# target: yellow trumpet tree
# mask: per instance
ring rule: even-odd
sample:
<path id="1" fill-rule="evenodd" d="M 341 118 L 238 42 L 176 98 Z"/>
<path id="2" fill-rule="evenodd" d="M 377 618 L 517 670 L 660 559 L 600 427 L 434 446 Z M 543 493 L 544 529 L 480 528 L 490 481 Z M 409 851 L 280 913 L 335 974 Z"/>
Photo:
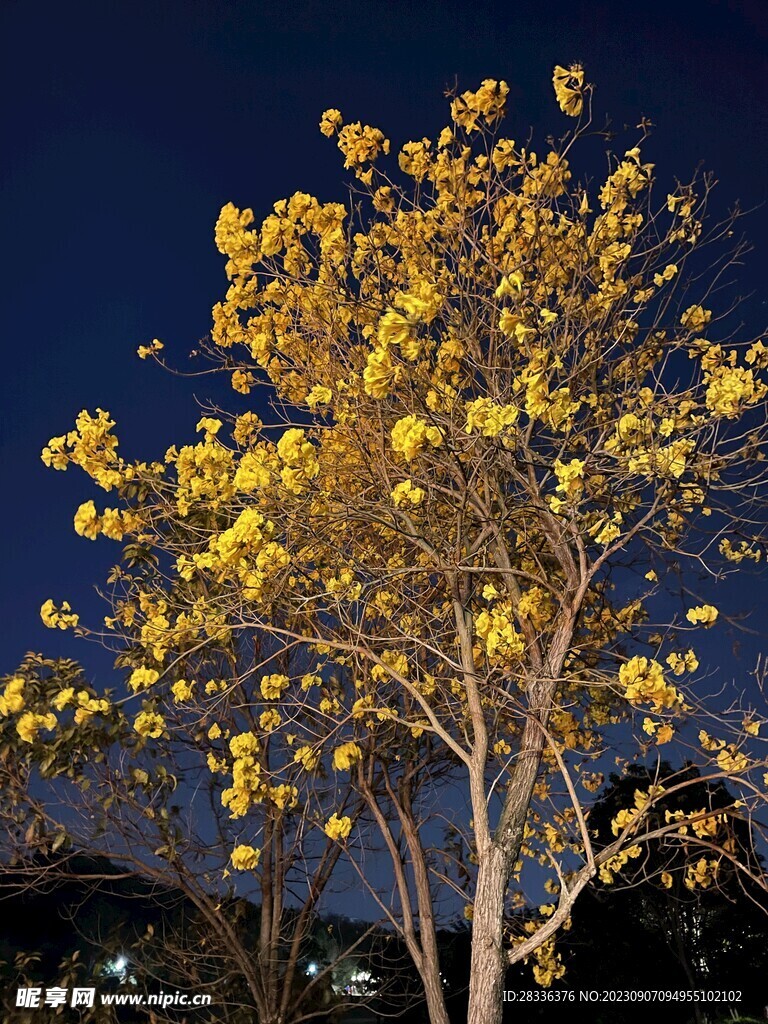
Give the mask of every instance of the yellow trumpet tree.
<path id="1" fill-rule="evenodd" d="M 493 79 L 450 99 L 451 119 L 436 138 L 406 142 L 388 172 L 390 143 L 381 131 L 327 110 L 319 128 L 337 144 L 353 177 L 350 203 L 322 202 L 303 192 L 279 201 L 259 224 L 251 210 L 225 205 L 215 229 L 231 285 L 214 312 L 208 356 L 254 408 L 237 416 L 212 406 L 199 422 L 200 441 L 173 447 L 156 463 L 129 463 L 120 458 L 108 413 L 82 413 L 73 432 L 51 440 L 42 457 L 57 470 L 74 463 L 119 499 L 111 507 L 81 506 L 74 527 L 87 538 L 103 533 L 155 558 L 152 571 L 120 571 L 107 627 L 130 652 L 130 689 L 150 698 L 173 684 L 192 651 L 199 658 L 212 638 L 261 636 L 306 662 L 301 671 L 252 677 L 249 700 L 309 772 L 320 765 L 354 781 L 398 864 L 404 858 L 414 872 L 398 881 L 401 904 L 391 915 L 411 938 L 433 1024 L 447 1021 L 431 935 L 438 899 L 459 893 L 473 924 L 469 1024 L 499 1022 L 506 964 L 531 957 L 538 982 L 549 985 L 563 973 L 553 941 L 586 884 L 609 884 L 652 843 L 686 842 L 692 858 L 686 885 L 716 884 L 718 865 L 727 859 L 762 884 L 759 867 L 740 860 L 728 832 L 729 813 L 749 821 L 767 797 L 759 714 L 742 698 L 707 704 L 698 681 L 697 641 L 705 629 L 718 627 L 718 609 L 688 589 L 702 569 L 714 580 L 761 560 L 768 346 L 736 335 L 722 274 L 743 252 L 732 233 L 739 213 L 713 225 L 705 214 L 713 183 L 706 175 L 656 194 L 654 167 L 644 159 L 645 125 L 597 186 L 576 177 L 575 162 L 592 144 L 591 89 L 576 65 L 554 71 L 555 98 L 574 127 L 539 153 L 502 134 L 508 86 Z M 659 826 L 665 797 L 688 783 L 663 776 L 617 818 L 612 843 L 598 847 L 588 816 L 606 764 L 673 757 L 676 744 L 704 778 L 731 779 L 738 796 L 712 823 L 704 807 L 687 823 L 674 814 Z M 450 768 L 456 843 L 441 853 L 427 850 L 425 814 L 389 819 L 403 761 L 419 763 L 426 778 L 432 755 Z M 532 863 L 554 898 L 516 935 L 507 911 L 532 902 L 524 875 Z M 52 627 L 73 625 L 73 610 L 50 603 L 43 614 Z M 246 814 L 253 794 L 235 788 L 228 805 Z M 159 340 L 139 352 L 161 360 Z M 347 832 L 343 814 L 330 831 Z"/>

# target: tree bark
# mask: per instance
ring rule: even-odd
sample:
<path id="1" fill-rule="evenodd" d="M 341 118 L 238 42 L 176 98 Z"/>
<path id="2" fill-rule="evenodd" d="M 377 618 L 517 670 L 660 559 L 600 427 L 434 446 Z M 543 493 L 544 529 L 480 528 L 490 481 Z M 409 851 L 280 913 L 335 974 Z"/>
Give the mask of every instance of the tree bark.
<path id="1" fill-rule="evenodd" d="M 505 902 L 508 884 L 521 850 L 527 816 L 545 744 L 545 734 L 542 728 L 548 721 L 555 684 L 551 679 L 545 686 L 533 688 L 531 695 L 536 712 L 529 717 L 524 728 L 516 768 L 508 787 L 500 817 L 493 836 L 483 847 L 478 847 L 478 871 L 473 918 L 470 990 L 468 1024 L 500 1024 L 503 1010 L 503 986 L 507 965 L 503 945 L 503 929 Z"/>
<path id="2" fill-rule="evenodd" d="M 502 849 L 493 842 L 486 856 L 481 861 L 478 871 L 472 928 L 472 938 L 468 1024 L 494 1024 L 501 1021 L 503 1001 L 503 986 L 506 969 L 503 945 L 503 910 L 509 875 L 509 862 Z"/>

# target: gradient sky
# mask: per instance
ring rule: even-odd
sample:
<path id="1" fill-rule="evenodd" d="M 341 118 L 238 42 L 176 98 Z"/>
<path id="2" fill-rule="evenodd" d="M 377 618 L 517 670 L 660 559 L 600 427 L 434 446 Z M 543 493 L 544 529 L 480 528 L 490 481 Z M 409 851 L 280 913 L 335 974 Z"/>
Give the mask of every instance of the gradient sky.
<path id="1" fill-rule="evenodd" d="M 753 333 L 764 328 L 768 241 L 768 103 L 768 19 L 764 3 L 709 0 L 691 4 L 433 2 L 246 2 L 242 0 L 99 3 L 5 0 L 0 11 L 0 113 L 3 139 L 0 188 L 5 256 L 2 277 L 4 346 L 0 432 L 5 500 L 0 504 L 2 551 L 0 673 L 12 670 L 27 648 L 79 657 L 98 684 L 108 683 L 111 661 L 94 647 L 42 627 L 38 612 L 44 599 L 68 600 L 85 619 L 98 622 L 105 612 L 93 590 L 119 555 L 117 546 L 103 539 L 93 543 L 75 536 L 71 520 L 78 503 L 97 496 L 84 474 L 46 471 L 38 454 L 50 436 L 69 430 L 79 409 L 103 407 L 115 416 L 125 457 L 157 458 L 171 442 L 191 438 L 198 413 L 193 399 L 213 394 L 208 378 L 180 380 L 137 358 L 135 348 L 159 336 L 171 361 L 184 368 L 188 352 L 209 329 L 211 305 L 226 291 L 223 262 L 213 243 L 213 226 L 223 202 L 253 207 L 259 220 L 275 200 L 302 188 L 326 201 L 345 199 L 340 154 L 317 130 L 319 115 L 329 105 L 383 129 L 395 145 L 436 132 L 446 121 L 445 86 L 475 87 L 483 77 L 505 78 L 511 87 L 508 133 L 521 140 L 534 124 L 539 138 L 565 129 L 550 89 L 552 65 L 580 60 L 597 86 L 595 111 L 610 111 L 618 129 L 649 115 L 658 127 L 643 153 L 664 175 L 686 177 L 701 160 L 718 175 L 720 211 L 734 198 L 755 209 L 746 227 L 756 249 L 741 276 L 744 292 L 756 292 L 744 308 Z M 759 602 L 754 585 L 737 592 L 743 609 Z"/>

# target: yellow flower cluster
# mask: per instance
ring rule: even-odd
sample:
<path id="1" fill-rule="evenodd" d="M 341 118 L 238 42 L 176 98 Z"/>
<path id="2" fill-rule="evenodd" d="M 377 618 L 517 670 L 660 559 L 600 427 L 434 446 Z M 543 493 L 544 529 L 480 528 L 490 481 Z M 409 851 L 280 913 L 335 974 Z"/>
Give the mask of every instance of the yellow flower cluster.
<path id="1" fill-rule="evenodd" d="M 444 440 L 438 427 L 429 425 L 413 414 L 399 419 L 392 429 L 391 434 L 393 450 L 404 455 L 409 462 L 417 458 L 427 444 L 436 447 L 440 446 Z"/>
<path id="2" fill-rule="evenodd" d="M 558 105 L 563 112 L 569 116 L 580 116 L 583 107 L 584 69 L 578 64 L 573 64 L 567 69 L 559 65 L 555 67 L 552 80 Z"/>
<path id="3" fill-rule="evenodd" d="M 74 719 L 75 724 L 79 725 L 87 721 L 96 713 L 105 714 L 110 711 L 110 702 L 105 698 L 92 697 L 85 689 L 74 694 L 73 688 L 67 688 L 58 694 L 52 703 L 57 710 L 61 710 L 70 704 L 76 704 Z M 70 698 L 70 690 L 72 690 L 72 695 Z"/>
<path id="4" fill-rule="evenodd" d="M 544 628 L 552 619 L 554 612 L 553 600 L 551 595 L 538 586 L 532 586 L 522 593 L 519 600 L 517 610 L 519 616 L 528 618 L 537 630 Z"/>
<path id="5" fill-rule="evenodd" d="M 555 952 L 555 938 L 549 938 L 536 949 L 533 954 L 536 961 L 533 967 L 533 974 L 537 984 L 546 988 L 550 987 L 554 981 L 563 977 L 566 969 L 559 954 Z"/>
<path id="6" fill-rule="evenodd" d="M 687 888 L 691 890 L 698 888 L 709 888 L 716 880 L 718 868 L 718 860 L 702 858 L 695 863 L 687 866 L 684 878 L 684 883 Z"/>
<path id="7" fill-rule="evenodd" d="M 559 493 L 564 494 L 567 499 L 573 501 L 579 498 L 583 490 L 584 469 L 585 461 L 578 459 L 573 459 L 568 463 L 563 463 L 560 459 L 556 459 L 553 467 L 558 481 L 555 489 Z"/>
<path id="8" fill-rule="evenodd" d="M 724 772 L 731 773 L 740 773 L 746 771 L 749 766 L 749 761 L 745 754 L 738 750 L 734 744 L 729 744 L 719 752 L 716 759 L 718 767 Z"/>
<path id="9" fill-rule="evenodd" d="M 239 844 L 233 849 L 230 860 L 233 866 L 237 870 L 254 870 L 258 865 L 260 858 L 260 850 L 256 849 L 249 845 Z"/>
<path id="10" fill-rule="evenodd" d="M 192 699 L 195 682 L 193 681 L 189 682 L 183 678 L 174 683 L 171 689 L 172 694 L 176 703 L 183 703 Z"/>
<path id="11" fill-rule="evenodd" d="M 157 339 L 153 339 L 149 345 L 145 346 L 139 346 L 137 352 L 140 359 L 146 359 L 148 356 L 156 354 L 164 348 L 163 343 Z"/>
<path id="12" fill-rule="evenodd" d="M 394 672 L 404 677 L 408 677 L 409 673 L 409 667 L 408 660 L 405 654 L 396 650 L 384 650 L 381 655 L 381 660 Z M 390 678 L 390 675 L 385 667 L 378 665 L 374 665 L 371 670 L 371 678 L 375 681 L 382 681 Z"/>
<path id="13" fill-rule="evenodd" d="M 241 512 L 231 527 L 218 534 L 214 533 L 208 542 L 208 550 L 194 554 L 190 561 L 183 555 L 177 562 L 177 570 L 183 579 L 191 579 L 195 569 L 211 573 L 221 583 L 230 576 L 242 586 L 245 598 L 257 602 L 264 598 L 266 588 L 270 580 L 290 563 L 290 555 L 282 545 L 271 539 L 275 529 L 274 522 L 266 519 L 256 508 L 248 507 Z"/>
<path id="14" fill-rule="evenodd" d="M 699 305 L 694 305 L 687 308 L 681 316 L 681 324 L 693 332 L 697 333 L 703 330 L 709 323 L 711 319 L 711 311 L 705 309 Z"/>
<path id="15" fill-rule="evenodd" d="M 141 666 L 133 670 L 128 682 L 129 688 L 134 692 L 148 689 L 158 681 L 160 673 L 156 670 L 145 666 Z"/>
<path id="16" fill-rule="evenodd" d="M 634 807 L 620 810 L 611 822 L 612 835 L 617 836 L 639 818 L 646 810 L 653 799 L 659 796 L 662 791 L 659 787 L 654 787 L 648 791 L 638 789 L 634 792 L 633 797 Z"/>
<path id="17" fill-rule="evenodd" d="M 516 630 L 514 624 L 514 611 L 510 601 L 504 600 L 493 603 L 490 609 L 484 609 L 475 617 L 475 631 L 482 641 L 487 655 L 491 659 L 506 659 L 519 657 L 524 651 L 525 647 L 523 637 Z"/>
<path id="18" fill-rule="evenodd" d="M 377 347 L 370 352 L 367 358 L 367 362 L 363 375 L 365 393 L 379 400 L 385 398 L 401 377 L 401 367 L 395 366 L 388 348 Z M 393 314 L 399 318 L 400 314 Z"/>
<path id="19" fill-rule="evenodd" d="M 721 541 L 719 545 L 719 551 L 726 559 L 735 563 L 739 563 L 746 559 L 754 561 L 756 563 L 760 562 L 762 555 L 761 549 L 754 546 L 745 541 L 740 541 L 737 549 L 730 540 L 726 538 Z"/>
<path id="20" fill-rule="evenodd" d="M 359 121 L 342 126 L 338 131 L 338 147 L 345 157 L 344 168 L 359 170 L 364 164 L 374 162 L 380 153 L 388 154 L 390 150 L 390 143 L 380 130 L 367 125 L 362 125 Z"/>
<path id="21" fill-rule="evenodd" d="M 675 687 L 666 683 L 661 664 L 655 660 L 636 655 L 619 668 L 619 680 L 625 689 L 624 696 L 632 703 L 650 703 L 654 709 L 673 707 L 679 700 L 680 696 Z"/>
<path id="22" fill-rule="evenodd" d="M 718 617 L 718 609 L 710 605 L 704 605 L 689 609 L 686 615 L 686 619 L 695 626 L 698 622 L 707 627 L 712 626 L 716 621 Z"/>
<path id="23" fill-rule="evenodd" d="M 312 387 L 305 400 L 310 409 L 315 410 L 318 406 L 327 405 L 332 401 L 333 393 L 331 389 L 325 385 L 317 384 Z"/>
<path id="24" fill-rule="evenodd" d="M 275 477 L 278 469 L 277 456 L 262 446 L 258 446 L 254 450 L 243 453 L 234 476 L 233 484 L 236 490 L 246 493 L 251 493 L 256 490 L 268 487 Z"/>
<path id="25" fill-rule="evenodd" d="M 464 429 L 467 434 L 478 431 L 487 437 L 495 437 L 515 424 L 519 416 L 519 410 L 513 405 L 498 405 L 488 398 L 480 398 L 466 404 L 466 421 Z"/>
<path id="26" fill-rule="evenodd" d="M 259 725 L 262 730 L 267 733 L 271 732 L 280 726 L 282 720 L 280 714 L 276 709 L 272 708 L 262 712 L 259 718 Z"/>
<path id="27" fill-rule="evenodd" d="M 396 507 L 400 508 L 404 507 L 409 508 L 419 506 L 423 501 L 426 493 L 423 488 L 414 485 L 412 480 L 408 479 L 397 484 L 390 494 Z"/>
<path id="28" fill-rule="evenodd" d="M 642 727 L 644 732 L 653 737 L 657 745 L 662 745 L 671 741 L 675 734 L 675 728 L 669 723 L 663 724 L 648 717 L 643 720 Z"/>
<path id="29" fill-rule="evenodd" d="M 260 690 L 262 697 L 266 700 L 276 700 L 280 698 L 283 692 L 290 685 L 290 678 L 282 674 L 272 674 L 263 677 L 260 684 Z"/>
<path id="30" fill-rule="evenodd" d="M 107 412 L 97 408 L 96 418 L 83 409 L 76 419 L 76 429 L 65 435 L 52 438 L 42 452 L 42 459 L 46 466 L 65 471 L 69 463 L 79 466 L 101 487 L 108 492 L 123 481 L 123 466 L 116 453 L 117 439 L 111 432 L 114 425 Z"/>
<path id="31" fill-rule="evenodd" d="M 48 599 L 41 607 L 40 614 L 42 621 L 46 627 L 64 629 L 77 626 L 79 621 L 79 616 L 71 611 L 71 608 L 68 602 L 63 602 L 60 608 L 56 608 L 52 600 Z"/>
<path id="32" fill-rule="evenodd" d="M 261 778 L 261 770 L 256 758 L 260 748 L 259 740 L 252 732 L 245 732 L 232 737 L 229 744 L 230 752 L 234 759 L 232 767 L 232 787 L 223 791 L 221 795 L 222 805 L 228 808 L 233 819 L 244 816 L 253 802 L 261 802 L 267 793 L 268 788 Z"/>
<path id="33" fill-rule="evenodd" d="M 509 89 L 507 82 L 491 79 L 484 79 L 476 92 L 466 91 L 452 101 L 451 106 L 451 111 L 454 122 L 469 133 L 479 128 L 479 123 L 481 119 L 488 124 L 493 124 L 503 116 Z"/>
<path id="34" fill-rule="evenodd" d="M 722 813 L 717 815 L 710 815 L 691 822 L 691 828 L 695 835 L 702 839 L 711 838 L 715 838 L 726 818 Z M 704 808 L 694 812 L 697 815 L 704 813 Z"/>
<path id="35" fill-rule="evenodd" d="M 325 825 L 323 830 L 328 837 L 333 840 L 343 840 L 347 838 L 351 832 L 352 824 L 350 817 L 346 816 L 339 817 L 335 812 Z"/>
<path id="36" fill-rule="evenodd" d="M 53 713 L 41 714 L 29 711 L 22 714 L 16 724 L 16 730 L 19 736 L 24 742 L 31 743 L 37 739 L 38 735 L 41 730 L 51 731 L 56 728 L 57 721 L 56 717 Z"/>
<path id="37" fill-rule="evenodd" d="M 343 122 L 341 113 L 338 109 L 330 108 L 323 113 L 320 123 L 320 131 L 327 137 L 332 136 L 341 126 Z"/>
<path id="38" fill-rule="evenodd" d="M 707 386 L 705 400 L 706 406 L 713 415 L 733 419 L 737 418 L 745 407 L 753 406 L 763 399 L 768 392 L 766 384 L 756 379 L 753 370 L 727 366 L 717 366 L 706 376 Z"/>
<path id="39" fill-rule="evenodd" d="M 237 370 L 232 373 L 231 381 L 232 389 L 239 393 L 246 395 L 250 394 L 252 388 L 256 381 L 256 379 L 250 371 Z"/>
<path id="40" fill-rule="evenodd" d="M 156 712 L 148 711 L 143 711 L 136 716 L 134 723 L 134 728 L 137 733 L 142 736 L 154 739 L 158 738 L 162 735 L 165 728 L 165 721 L 162 715 Z"/>
<path id="41" fill-rule="evenodd" d="M 320 760 L 320 752 L 315 750 L 310 745 L 302 745 L 295 750 L 293 759 L 295 763 L 300 764 L 303 769 L 308 772 L 314 770 L 317 766 Z"/>
<path id="42" fill-rule="evenodd" d="M 24 692 L 25 686 L 25 679 L 20 676 L 14 676 L 5 685 L 2 696 L 0 696 L 0 715 L 7 716 L 18 713 L 24 708 L 25 704 Z"/>
<path id="43" fill-rule="evenodd" d="M 672 653 L 666 658 L 666 663 L 672 670 L 675 675 L 681 675 L 687 672 L 695 672 L 699 666 L 698 660 L 693 650 L 689 649 L 685 654 Z"/>
<path id="44" fill-rule="evenodd" d="M 357 743 L 352 741 L 339 745 L 333 752 L 333 765 L 335 770 L 348 770 L 362 758 L 362 752 Z"/>
<path id="45" fill-rule="evenodd" d="M 278 786 L 272 787 L 267 787 L 266 795 L 269 799 L 279 810 L 292 809 L 298 804 L 298 787 L 287 784 L 279 784 Z"/>
<path id="46" fill-rule="evenodd" d="M 319 463 L 314 445 L 306 438 L 305 431 L 300 428 L 290 428 L 284 432 L 277 444 L 277 453 L 283 464 L 281 475 L 284 486 L 293 494 L 300 494 L 307 488 L 309 481 L 315 478 L 319 471 Z"/>
<path id="47" fill-rule="evenodd" d="M 636 844 L 625 848 L 601 864 L 599 870 L 599 878 L 604 884 L 609 885 L 614 882 L 615 877 L 628 862 L 631 859 L 635 859 L 641 855 L 642 851 L 642 847 Z"/>
<path id="48" fill-rule="evenodd" d="M 74 518 L 74 526 L 76 533 L 89 539 L 95 540 L 101 530 L 101 526 L 94 502 L 91 500 L 79 506 Z"/>
<path id="49" fill-rule="evenodd" d="M 176 505 L 180 515 L 186 516 L 195 503 L 209 501 L 213 507 L 217 507 L 234 494 L 234 485 L 232 481 L 233 453 L 213 438 L 194 445 L 185 445 L 176 453 L 172 450 L 166 454 L 166 461 L 175 465 L 177 478 Z"/>
<path id="50" fill-rule="evenodd" d="M 412 141 L 405 144 L 398 156 L 398 163 L 401 170 L 412 177 L 417 181 L 422 181 L 431 168 L 431 161 L 429 151 L 431 144 L 429 139 L 425 138 L 420 141 Z"/>

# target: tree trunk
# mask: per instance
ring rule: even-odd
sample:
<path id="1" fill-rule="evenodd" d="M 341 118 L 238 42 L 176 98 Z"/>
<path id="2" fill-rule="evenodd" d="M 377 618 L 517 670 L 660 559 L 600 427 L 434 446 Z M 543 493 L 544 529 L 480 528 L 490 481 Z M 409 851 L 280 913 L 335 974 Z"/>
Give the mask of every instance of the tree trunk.
<path id="1" fill-rule="evenodd" d="M 439 969 L 439 965 L 436 961 L 433 966 L 424 964 L 425 969 L 421 973 L 421 978 L 424 988 L 429 1024 L 450 1024 L 450 1019 L 447 1012 Z"/>
<path id="2" fill-rule="evenodd" d="M 481 861 L 478 871 L 472 928 L 472 938 L 468 1024 L 501 1024 L 503 1004 L 503 987 L 506 970 L 506 962 L 503 946 L 503 924 L 504 904 L 509 875 L 509 861 L 503 852 L 494 842 Z"/>
<path id="3" fill-rule="evenodd" d="M 505 902 L 509 880 L 520 853 L 526 820 L 544 746 L 544 733 L 539 722 L 546 724 L 551 704 L 553 684 L 549 684 L 543 695 L 537 694 L 537 703 L 544 709 L 539 719 L 532 716 L 526 722 L 515 772 L 507 790 L 500 818 L 493 837 L 483 848 L 478 848 L 479 863 L 473 917 L 470 992 L 468 1024 L 501 1024 L 503 1004 L 503 986 L 507 964 L 503 946 L 503 929 Z"/>

